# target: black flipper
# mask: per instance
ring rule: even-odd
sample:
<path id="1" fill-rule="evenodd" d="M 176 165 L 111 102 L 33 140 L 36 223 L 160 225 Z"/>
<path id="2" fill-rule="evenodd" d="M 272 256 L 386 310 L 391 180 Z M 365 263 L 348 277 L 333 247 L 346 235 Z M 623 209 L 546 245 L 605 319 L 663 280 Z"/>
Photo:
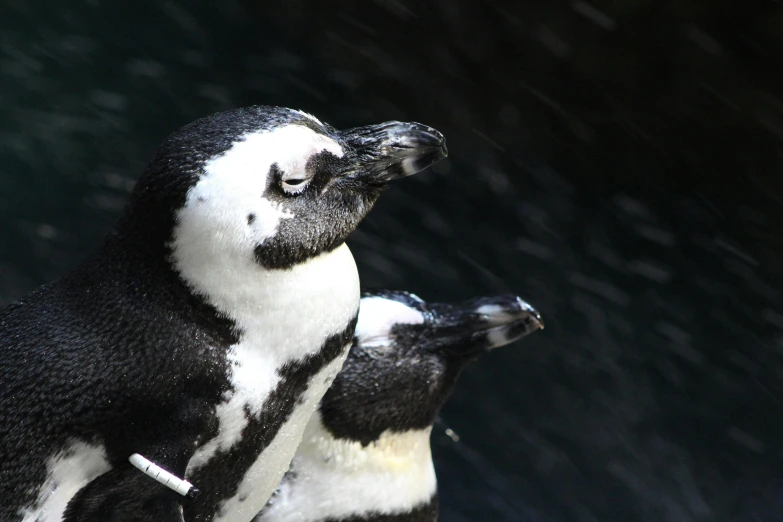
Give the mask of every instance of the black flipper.
<path id="1" fill-rule="evenodd" d="M 198 491 L 193 489 L 185 496 L 160 483 L 130 463 L 129 458 L 134 451 L 182 480 L 197 443 L 200 433 L 213 431 L 216 427 L 214 412 L 208 403 L 195 399 L 182 401 L 177 411 L 164 422 L 148 425 L 146 440 L 124 441 L 123 447 L 127 449 L 117 456 L 114 467 L 85 486 L 73 497 L 66 508 L 62 522 L 184 522 L 183 509 Z"/>
<path id="2" fill-rule="evenodd" d="M 136 468 L 128 462 L 100 476 L 79 491 L 69 503 L 64 515 L 63 522 L 184 522 L 183 513 L 183 503 L 190 500 L 159 483 Z"/>

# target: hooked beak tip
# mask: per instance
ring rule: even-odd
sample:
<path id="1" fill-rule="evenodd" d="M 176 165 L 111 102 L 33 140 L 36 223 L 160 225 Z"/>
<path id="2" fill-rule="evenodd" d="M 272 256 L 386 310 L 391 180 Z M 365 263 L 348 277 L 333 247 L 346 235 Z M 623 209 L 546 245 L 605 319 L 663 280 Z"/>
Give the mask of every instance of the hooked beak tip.
<path id="1" fill-rule="evenodd" d="M 544 330 L 545 328 L 544 322 L 539 313 L 534 312 L 527 318 L 530 324 L 530 328 L 529 329 L 531 333 L 537 330 Z"/>
<path id="2" fill-rule="evenodd" d="M 448 156 L 448 152 L 444 141 L 442 145 L 435 147 L 419 149 L 416 154 L 406 158 L 401 161 L 403 173 L 405 177 L 415 174 L 422 171 L 440 161 Z"/>
<path id="3" fill-rule="evenodd" d="M 500 347 L 527 336 L 535 331 L 544 329 L 544 322 L 539 312 L 518 296 L 507 296 L 494 299 L 494 303 L 487 303 L 478 308 L 476 312 L 483 316 L 487 328 L 488 351 Z"/>
<path id="4" fill-rule="evenodd" d="M 396 121 L 344 131 L 347 140 L 359 150 L 365 150 L 371 159 L 373 176 L 383 183 L 415 174 L 422 171 L 448 156 L 448 151 L 444 136 L 434 128 L 415 122 L 408 123 Z"/>
<path id="5" fill-rule="evenodd" d="M 544 322 L 538 311 L 519 297 L 511 294 L 501 296 L 483 297 L 469 300 L 459 305 L 450 306 L 440 310 L 435 325 L 440 328 L 444 340 L 441 344 L 448 353 L 453 355 L 473 357 L 509 344 L 544 328 Z"/>
<path id="6" fill-rule="evenodd" d="M 385 148 L 387 157 L 400 160 L 402 175 L 406 177 L 420 172 L 448 156 L 448 151 L 444 136 L 434 128 L 417 123 L 399 123 L 387 130 L 388 136 Z"/>
<path id="7" fill-rule="evenodd" d="M 544 330 L 545 326 L 544 322 L 539 312 L 534 308 L 527 303 L 518 296 L 517 295 L 516 300 L 518 305 L 523 312 L 529 312 L 529 319 L 532 324 L 531 332 L 537 330 Z"/>

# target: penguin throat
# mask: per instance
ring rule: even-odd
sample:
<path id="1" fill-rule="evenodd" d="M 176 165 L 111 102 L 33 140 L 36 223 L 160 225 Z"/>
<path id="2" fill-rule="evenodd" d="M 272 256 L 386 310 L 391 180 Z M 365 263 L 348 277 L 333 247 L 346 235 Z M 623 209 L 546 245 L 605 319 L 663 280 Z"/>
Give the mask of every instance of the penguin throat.
<path id="1" fill-rule="evenodd" d="M 344 472 L 362 471 L 367 473 L 390 474 L 415 474 L 421 472 L 421 463 L 431 461 L 430 438 L 432 426 L 419 430 L 412 430 L 398 433 L 389 431 L 383 433 L 375 440 L 366 445 L 354 440 L 334 438 L 325 428 L 319 418 L 308 425 L 302 445 L 304 454 L 315 456 L 328 465 L 338 467 Z"/>
<path id="2" fill-rule="evenodd" d="M 432 503 L 437 491 L 436 479 L 429 443 L 431 428 L 400 433 L 385 432 L 375 441 L 367 446 L 355 441 L 334 438 L 322 425 L 320 412 L 311 417 L 290 468 L 276 495 L 256 520 L 260 522 L 280 522 L 294 519 L 308 522 L 332 520 L 374 519 L 363 517 L 368 514 L 381 515 L 395 515 L 406 513 Z"/>

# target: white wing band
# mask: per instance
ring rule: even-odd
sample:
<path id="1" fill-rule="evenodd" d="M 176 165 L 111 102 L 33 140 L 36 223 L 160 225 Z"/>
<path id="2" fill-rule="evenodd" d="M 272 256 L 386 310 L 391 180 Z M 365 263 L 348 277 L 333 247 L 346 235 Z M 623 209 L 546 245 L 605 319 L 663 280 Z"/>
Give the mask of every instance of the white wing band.
<path id="1" fill-rule="evenodd" d="M 148 476 L 154 479 L 165 486 L 184 496 L 188 494 L 193 485 L 187 481 L 179 478 L 155 464 L 138 453 L 136 453 L 130 456 L 129 460 L 132 465 Z"/>

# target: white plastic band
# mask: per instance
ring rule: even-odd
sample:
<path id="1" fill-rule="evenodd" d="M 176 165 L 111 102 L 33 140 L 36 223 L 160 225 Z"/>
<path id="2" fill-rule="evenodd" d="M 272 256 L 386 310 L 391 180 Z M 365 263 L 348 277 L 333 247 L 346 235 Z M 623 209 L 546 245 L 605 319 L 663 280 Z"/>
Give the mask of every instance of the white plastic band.
<path id="1" fill-rule="evenodd" d="M 193 486 L 191 483 L 179 478 L 155 464 L 138 453 L 136 453 L 130 456 L 129 460 L 132 465 L 148 476 L 154 479 L 165 486 L 182 495 L 185 496 Z"/>

